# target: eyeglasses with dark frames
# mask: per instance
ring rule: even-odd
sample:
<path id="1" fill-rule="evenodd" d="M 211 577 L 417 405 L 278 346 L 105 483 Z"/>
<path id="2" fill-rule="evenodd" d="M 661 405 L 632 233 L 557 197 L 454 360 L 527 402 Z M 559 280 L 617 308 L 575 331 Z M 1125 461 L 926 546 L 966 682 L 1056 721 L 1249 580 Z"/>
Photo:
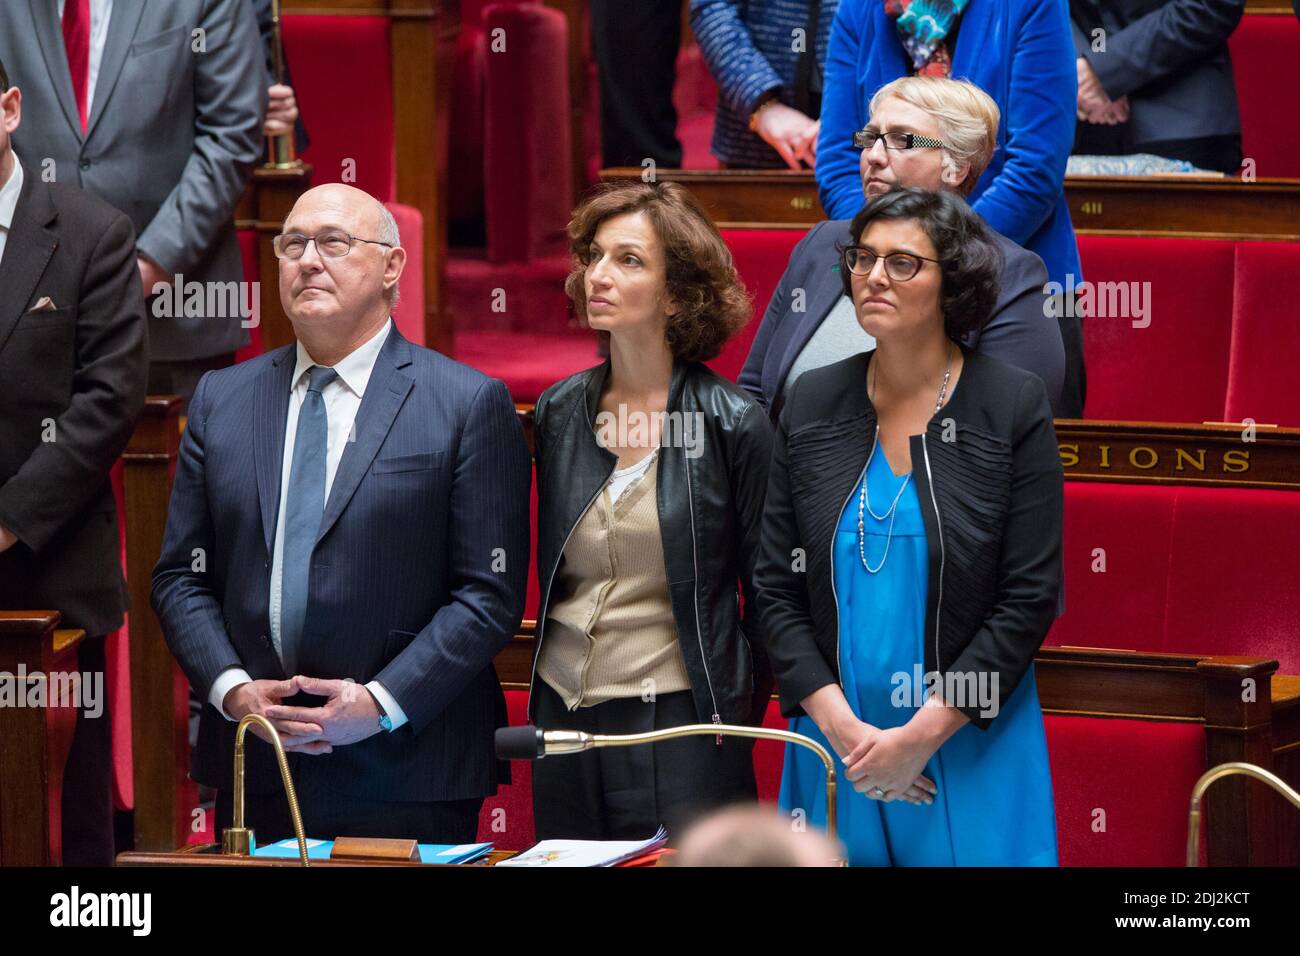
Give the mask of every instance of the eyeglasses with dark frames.
<path id="1" fill-rule="evenodd" d="M 894 252 L 884 256 L 886 274 L 895 281 L 909 281 L 923 268 L 924 262 L 933 262 L 937 264 L 943 261 L 910 253 Z M 866 247 L 854 244 L 844 248 L 841 253 L 842 264 L 851 274 L 863 277 L 869 276 L 874 269 L 877 259 L 882 258 Z"/>
<path id="2" fill-rule="evenodd" d="M 877 141 L 882 140 L 886 149 L 893 150 L 907 150 L 917 148 L 946 148 L 946 144 L 941 140 L 909 132 L 887 132 L 883 133 L 870 129 L 863 129 L 853 133 L 853 143 L 855 147 L 865 150 L 871 150 Z"/>
<path id="3" fill-rule="evenodd" d="M 355 242 L 361 242 L 380 245 L 394 249 L 394 244 L 356 237 L 340 230 L 329 230 L 313 236 L 308 236 L 298 233 L 287 233 L 275 236 L 272 242 L 273 251 L 277 258 L 295 260 L 300 259 L 305 252 L 308 244 L 314 241 L 319 255 L 326 258 L 340 258 L 349 254 Z"/>

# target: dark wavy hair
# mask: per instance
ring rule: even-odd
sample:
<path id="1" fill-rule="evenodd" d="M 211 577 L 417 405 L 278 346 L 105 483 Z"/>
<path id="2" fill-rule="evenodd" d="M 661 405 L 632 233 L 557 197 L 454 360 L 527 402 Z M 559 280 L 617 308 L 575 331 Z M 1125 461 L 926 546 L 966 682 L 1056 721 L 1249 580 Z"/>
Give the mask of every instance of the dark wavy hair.
<path id="1" fill-rule="evenodd" d="M 2 61 L 0 61 L 0 94 L 8 90 L 10 86 L 8 75 Z"/>
<path id="2" fill-rule="evenodd" d="M 988 323 L 998 298 L 1003 261 L 1001 253 L 980 216 L 961 198 L 947 190 L 930 191 L 912 187 L 896 187 L 865 204 L 850 224 L 851 242 L 857 243 L 870 224 L 877 220 L 914 220 L 920 225 L 936 249 L 941 273 L 940 304 L 946 336 L 958 342 L 971 333 L 981 329 Z M 844 268 L 841 254 L 841 275 L 846 295 L 852 296 L 849 272 Z M 836 249 L 841 253 L 850 243 L 839 243 Z"/>
<path id="3" fill-rule="evenodd" d="M 567 228 L 574 264 L 564 286 L 579 318 L 587 321 L 585 273 L 590 261 L 590 247 L 599 225 L 610 218 L 644 210 L 664 252 L 666 291 L 680 306 L 680 312 L 667 318 L 665 338 L 673 357 L 685 361 L 706 361 L 717 356 L 728 339 L 751 319 L 751 301 L 737 275 L 732 255 L 709 216 L 694 197 L 680 184 L 669 182 L 616 182 L 600 188 L 575 210 Z"/>

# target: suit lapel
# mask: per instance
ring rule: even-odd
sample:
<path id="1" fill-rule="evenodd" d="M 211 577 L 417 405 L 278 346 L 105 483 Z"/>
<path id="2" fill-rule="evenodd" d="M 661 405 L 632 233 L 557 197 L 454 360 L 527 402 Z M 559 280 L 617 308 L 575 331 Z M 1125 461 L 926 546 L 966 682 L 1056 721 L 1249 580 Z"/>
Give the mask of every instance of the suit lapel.
<path id="1" fill-rule="evenodd" d="M 317 543 L 328 533 L 352 497 L 387 435 L 414 382 L 413 378 L 399 370 L 410 364 L 410 345 L 393 326 L 377 358 L 354 424 L 355 440 L 348 443 L 338 466 L 316 539 Z"/>
<path id="2" fill-rule="evenodd" d="M 33 172 L 24 168 L 24 179 L 0 266 L 0 288 L 5 292 L 0 298 L 0 349 L 4 345 L 31 298 L 35 289 L 58 245 L 57 234 L 49 227 L 57 218 L 57 213 L 49 197 L 47 187 L 33 176 Z M 59 308 L 72 303 L 55 303 Z"/>
<path id="3" fill-rule="evenodd" d="M 33 22 L 33 32 L 36 37 L 46 64 L 47 74 L 66 119 L 78 140 L 82 140 L 82 132 L 57 10 L 57 4 L 46 0 L 28 0 L 28 6 Z"/>
<path id="4" fill-rule="evenodd" d="M 86 138 L 90 137 L 103 114 L 122 70 L 126 58 L 134 39 L 144 8 L 144 0 L 114 0 L 94 96 L 88 120 Z"/>
<path id="5" fill-rule="evenodd" d="M 257 379 L 253 426 L 256 479 L 267 555 L 271 556 L 278 513 L 286 426 L 292 374 L 296 361 L 296 346 L 290 345 L 279 350 L 279 354 Z"/>

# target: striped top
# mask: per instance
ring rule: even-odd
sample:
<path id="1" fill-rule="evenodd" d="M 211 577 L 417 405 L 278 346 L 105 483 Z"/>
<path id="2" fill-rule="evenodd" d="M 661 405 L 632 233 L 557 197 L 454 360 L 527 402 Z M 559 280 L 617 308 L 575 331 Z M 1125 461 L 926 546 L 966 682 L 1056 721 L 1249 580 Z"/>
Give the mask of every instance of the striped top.
<path id="1" fill-rule="evenodd" d="M 690 7 L 691 28 L 720 90 L 711 150 L 716 157 L 731 166 L 746 168 L 785 168 L 785 164 L 776 151 L 748 128 L 749 118 L 765 93 L 775 89 L 781 102 L 793 106 L 796 75 L 800 54 L 795 50 L 796 31 L 806 30 L 811 0 L 692 0 Z M 815 48 L 818 75 L 824 70 L 828 40 L 840 0 L 822 0 L 815 37 L 809 40 Z"/>

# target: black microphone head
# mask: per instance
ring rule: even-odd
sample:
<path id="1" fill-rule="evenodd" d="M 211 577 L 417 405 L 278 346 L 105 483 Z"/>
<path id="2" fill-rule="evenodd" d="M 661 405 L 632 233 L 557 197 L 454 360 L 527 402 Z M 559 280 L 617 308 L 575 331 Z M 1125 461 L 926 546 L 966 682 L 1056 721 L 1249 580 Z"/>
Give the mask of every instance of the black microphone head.
<path id="1" fill-rule="evenodd" d="M 497 758 L 505 760 L 536 760 L 544 755 L 544 733 L 542 729 L 532 725 L 498 728 L 495 733 L 495 746 Z"/>

